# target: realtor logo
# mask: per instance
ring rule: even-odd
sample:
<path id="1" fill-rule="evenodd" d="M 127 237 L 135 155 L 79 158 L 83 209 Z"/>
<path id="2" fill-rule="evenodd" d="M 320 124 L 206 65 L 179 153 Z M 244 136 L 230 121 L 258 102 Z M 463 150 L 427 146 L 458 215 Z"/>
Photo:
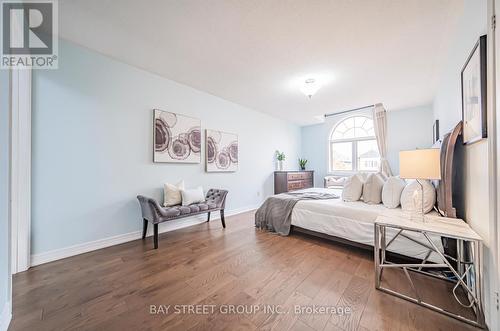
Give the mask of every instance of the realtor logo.
<path id="1" fill-rule="evenodd" d="M 2 41 L 1 68 L 40 68 L 57 69 L 57 0 L 10 1 L 6 0 L 2 2 L 1 12 L 2 22 Z"/>

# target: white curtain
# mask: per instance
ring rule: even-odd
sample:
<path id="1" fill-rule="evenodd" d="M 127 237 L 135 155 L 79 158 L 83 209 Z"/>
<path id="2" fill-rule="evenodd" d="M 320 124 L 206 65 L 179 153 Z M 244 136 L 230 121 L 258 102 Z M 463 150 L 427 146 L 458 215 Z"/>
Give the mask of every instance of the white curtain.
<path id="1" fill-rule="evenodd" d="M 387 122 L 386 111 L 382 104 L 380 103 L 374 106 L 373 113 L 374 129 L 379 151 L 380 155 L 380 166 L 379 171 L 386 176 L 392 176 L 392 172 L 389 164 L 387 160 Z"/>

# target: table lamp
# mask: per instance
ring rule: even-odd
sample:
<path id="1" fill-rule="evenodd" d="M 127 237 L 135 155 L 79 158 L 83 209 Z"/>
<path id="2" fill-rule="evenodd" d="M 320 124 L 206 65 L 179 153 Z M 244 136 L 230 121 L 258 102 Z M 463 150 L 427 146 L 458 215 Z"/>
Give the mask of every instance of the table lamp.
<path id="1" fill-rule="evenodd" d="M 421 207 L 422 221 L 425 221 L 424 212 L 424 192 L 422 183 L 419 181 L 424 179 L 431 180 L 437 180 L 441 179 L 440 154 L 440 149 L 416 149 L 418 150 L 400 151 L 399 155 L 400 167 L 400 178 L 407 179 L 416 179 L 421 189 L 421 199 L 422 197 Z"/>

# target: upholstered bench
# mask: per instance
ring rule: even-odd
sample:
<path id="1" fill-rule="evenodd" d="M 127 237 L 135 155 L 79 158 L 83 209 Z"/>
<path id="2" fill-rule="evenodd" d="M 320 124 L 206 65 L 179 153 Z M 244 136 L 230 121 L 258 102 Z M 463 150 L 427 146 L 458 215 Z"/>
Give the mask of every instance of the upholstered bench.
<path id="1" fill-rule="evenodd" d="M 220 211 L 221 222 L 223 227 L 225 228 L 225 221 L 224 216 L 225 202 L 228 190 L 210 189 L 207 193 L 204 202 L 192 204 L 187 206 L 183 206 L 179 205 L 170 207 L 162 207 L 155 199 L 146 197 L 141 195 L 137 196 L 141 207 L 143 222 L 143 229 L 142 238 L 145 239 L 148 225 L 148 221 L 152 223 L 154 228 L 154 248 L 158 249 L 158 224 L 164 222 L 206 213 L 208 214 L 207 221 L 210 221 L 210 213 L 216 211 Z"/>

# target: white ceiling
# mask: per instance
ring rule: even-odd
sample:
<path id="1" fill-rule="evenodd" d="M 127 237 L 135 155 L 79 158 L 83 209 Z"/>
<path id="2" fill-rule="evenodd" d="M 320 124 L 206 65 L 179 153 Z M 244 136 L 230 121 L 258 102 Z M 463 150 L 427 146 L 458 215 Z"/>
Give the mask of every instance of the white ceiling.
<path id="1" fill-rule="evenodd" d="M 431 103 L 437 86 L 440 68 L 448 52 L 448 45 L 463 7 L 463 0 L 212 0 L 148 0 L 59 0 L 60 35 L 64 38 L 122 61 L 195 88 L 248 107 L 302 124 L 318 122 L 315 116 L 379 102 L 383 102 L 389 111 Z M 299 90 L 301 82 L 310 76 L 327 82 L 310 101 Z"/>

